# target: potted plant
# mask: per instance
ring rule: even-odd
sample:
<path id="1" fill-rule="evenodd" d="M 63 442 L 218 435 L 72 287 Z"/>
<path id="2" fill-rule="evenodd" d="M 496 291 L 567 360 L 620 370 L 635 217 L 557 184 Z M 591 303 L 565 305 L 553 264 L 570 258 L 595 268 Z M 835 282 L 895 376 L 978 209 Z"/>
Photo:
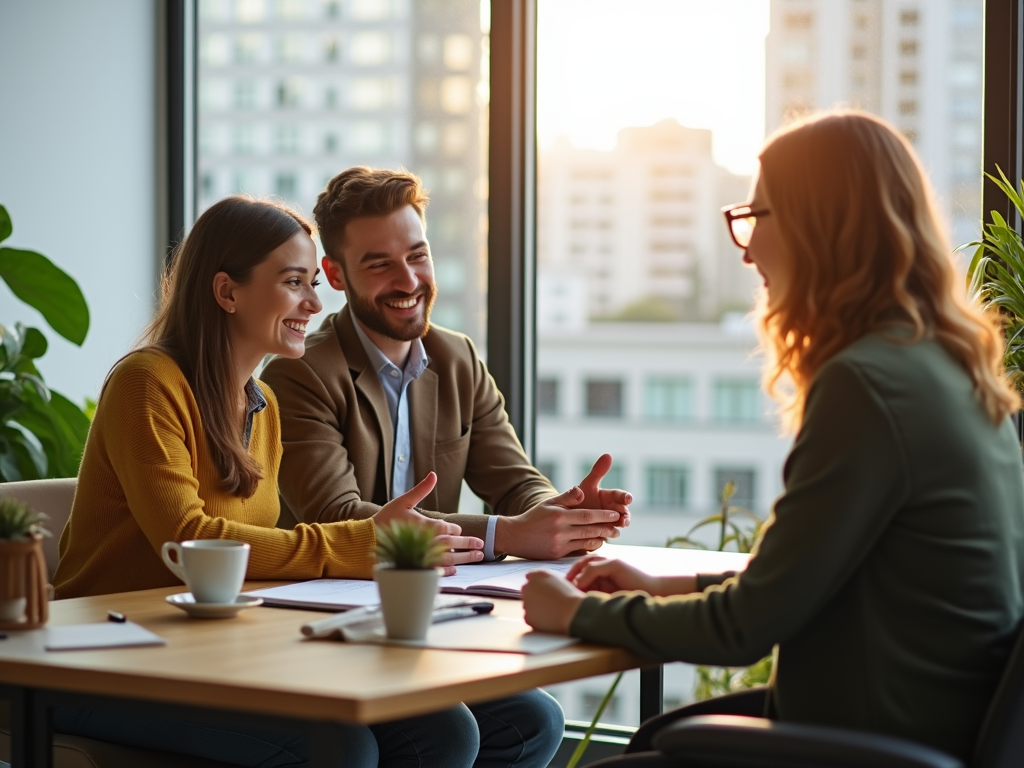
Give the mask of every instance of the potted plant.
<path id="1" fill-rule="evenodd" d="M 963 245 L 956 250 L 975 249 L 967 271 L 970 294 L 984 305 L 995 309 L 1002 317 L 1007 344 L 1004 354 L 1004 364 L 1008 375 L 1020 391 L 1024 394 L 1024 243 L 1020 234 L 996 211 L 991 211 L 991 223 L 985 224 L 982 240 Z M 1024 217 L 1024 180 L 1018 192 L 1002 170 L 997 167 L 999 177 L 985 174 L 1007 197 L 1020 215 Z"/>
<path id="2" fill-rule="evenodd" d="M 41 545 L 42 537 L 50 535 L 43 525 L 46 516 L 33 510 L 25 503 L 11 497 L 0 497 L 0 629 L 33 629 L 44 625 L 48 617 L 46 564 Z"/>
<path id="3" fill-rule="evenodd" d="M 392 639 L 418 640 L 425 639 L 438 589 L 439 571 L 437 567 L 445 549 L 437 543 L 433 529 L 413 523 L 396 521 L 377 530 L 377 553 L 378 563 L 374 568 L 374 578 L 378 585 L 387 636 Z"/>
<path id="4" fill-rule="evenodd" d="M 47 352 L 48 342 L 41 330 L 16 322 L 11 326 L 0 324 L 0 482 L 76 476 L 91 419 L 80 407 L 46 385 L 35 362 Z M 15 296 L 40 313 L 53 330 L 72 343 L 81 346 L 89 329 L 89 313 L 84 296 L 75 280 L 40 253 L 0 245 L 0 278 Z M 5 207 L 0 204 L 0 243 L 10 237 L 13 231 L 11 219 Z"/>

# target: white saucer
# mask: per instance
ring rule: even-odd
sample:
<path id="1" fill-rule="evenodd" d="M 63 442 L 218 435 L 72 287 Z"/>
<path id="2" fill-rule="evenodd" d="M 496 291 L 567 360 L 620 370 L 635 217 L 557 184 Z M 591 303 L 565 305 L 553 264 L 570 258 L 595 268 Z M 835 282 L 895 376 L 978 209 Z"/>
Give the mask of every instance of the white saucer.
<path id="1" fill-rule="evenodd" d="M 196 603 L 193 595 L 189 592 L 171 595 L 166 597 L 166 602 L 184 611 L 190 616 L 196 618 L 227 618 L 234 617 L 243 609 L 261 605 L 263 602 L 262 598 L 239 595 L 234 603 Z"/>

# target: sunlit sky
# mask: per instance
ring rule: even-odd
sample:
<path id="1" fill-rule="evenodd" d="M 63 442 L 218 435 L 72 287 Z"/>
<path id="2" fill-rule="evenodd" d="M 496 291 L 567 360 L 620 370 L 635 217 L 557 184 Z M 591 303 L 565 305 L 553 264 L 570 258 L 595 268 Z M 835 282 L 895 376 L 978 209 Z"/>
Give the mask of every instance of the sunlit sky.
<path id="1" fill-rule="evenodd" d="M 629 0 L 540 0 L 538 14 L 538 133 L 541 147 L 550 146 L 558 136 L 567 137 L 575 147 L 613 149 L 620 127 L 649 125 L 666 118 L 675 118 L 685 126 L 712 129 L 714 160 L 737 173 L 750 173 L 756 169 L 756 156 L 764 137 L 764 46 L 769 24 L 769 0 Z"/>

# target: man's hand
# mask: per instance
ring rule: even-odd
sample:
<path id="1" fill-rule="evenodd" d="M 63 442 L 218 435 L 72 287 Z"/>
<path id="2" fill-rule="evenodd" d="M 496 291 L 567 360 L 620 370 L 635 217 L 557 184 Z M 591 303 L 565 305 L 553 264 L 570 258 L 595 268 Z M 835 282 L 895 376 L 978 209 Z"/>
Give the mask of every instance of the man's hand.
<path id="1" fill-rule="evenodd" d="M 459 536 L 462 528 L 456 524 L 430 518 L 419 513 L 415 508 L 432 491 L 438 477 L 431 471 L 424 479 L 410 490 L 387 503 L 371 518 L 377 527 L 386 526 L 396 521 L 409 522 L 433 529 L 438 542 L 448 550 L 443 556 L 440 564 L 444 571 L 444 576 L 453 575 L 456 571 L 455 565 L 482 561 L 484 543 L 480 538 Z"/>
<path id="2" fill-rule="evenodd" d="M 495 551 L 530 559 L 558 559 L 574 552 L 591 551 L 601 546 L 606 539 L 618 537 L 619 532 L 615 525 L 621 516 L 618 512 L 599 509 L 575 509 L 583 503 L 584 493 L 578 486 L 546 500 L 518 516 L 497 518 L 495 534 Z"/>
<path id="3" fill-rule="evenodd" d="M 568 634 L 572 619 L 585 595 L 565 579 L 558 575 L 547 571 L 534 571 L 527 574 L 527 582 L 522 591 L 525 622 L 538 631 L 562 634 Z"/>
<path id="4" fill-rule="evenodd" d="M 628 505 L 632 503 L 633 499 L 632 495 L 624 490 L 600 488 L 600 482 L 612 467 L 613 459 L 610 454 L 603 454 L 596 461 L 588 474 L 579 485 L 584 494 L 584 500 L 579 506 L 586 509 L 600 509 L 611 510 L 619 513 L 620 517 L 616 525 L 620 527 L 628 527 L 630 515 Z"/>

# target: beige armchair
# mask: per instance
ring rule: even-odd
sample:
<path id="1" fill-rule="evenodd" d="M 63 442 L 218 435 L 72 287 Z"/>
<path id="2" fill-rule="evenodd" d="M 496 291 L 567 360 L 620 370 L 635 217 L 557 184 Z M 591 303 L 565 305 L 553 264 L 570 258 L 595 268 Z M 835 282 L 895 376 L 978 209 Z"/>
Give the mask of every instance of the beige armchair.
<path id="1" fill-rule="evenodd" d="M 57 734 L 54 740 L 54 768 L 231 768 L 225 763 L 182 756 L 164 752 L 122 746 L 79 737 Z M 28 503 L 35 509 L 49 515 L 48 528 L 54 535 L 45 539 L 43 544 L 49 575 L 51 580 L 58 564 L 58 541 L 70 515 L 77 483 L 75 478 L 0 483 L 0 496 L 11 496 Z M 11 747 L 9 702 L 0 699 L 0 761 L 9 762 Z"/>

